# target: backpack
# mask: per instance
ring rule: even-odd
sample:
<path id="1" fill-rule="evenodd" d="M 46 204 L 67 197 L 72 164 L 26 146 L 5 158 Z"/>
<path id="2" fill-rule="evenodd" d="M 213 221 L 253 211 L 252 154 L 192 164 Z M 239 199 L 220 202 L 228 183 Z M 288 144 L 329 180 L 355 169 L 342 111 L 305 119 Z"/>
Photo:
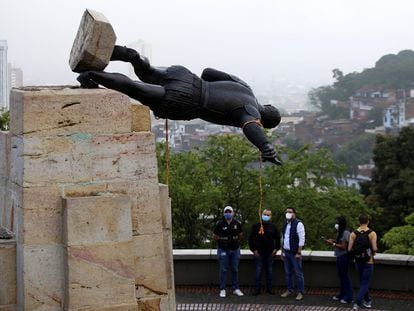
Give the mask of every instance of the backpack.
<path id="1" fill-rule="evenodd" d="M 351 254 L 357 263 L 364 263 L 368 262 L 370 258 L 372 253 L 371 250 L 371 243 L 369 238 L 369 234 L 373 231 L 370 228 L 369 230 L 360 232 L 361 231 L 355 230 L 354 233 L 356 236 L 351 253 Z"/>

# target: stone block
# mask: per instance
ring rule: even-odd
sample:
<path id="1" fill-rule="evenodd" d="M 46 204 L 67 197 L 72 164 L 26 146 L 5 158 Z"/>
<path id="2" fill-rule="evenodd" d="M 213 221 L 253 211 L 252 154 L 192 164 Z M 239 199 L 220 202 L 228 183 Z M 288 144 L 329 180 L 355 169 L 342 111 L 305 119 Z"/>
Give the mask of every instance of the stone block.
<path id="1" fill-rule="evenodd" d="M 139 300 L 138 303 L 138 310 L 141 311 L 160 311 L 161 309 L 160 307 L 161 297 L 147 297 L 149 298 L 144 298 Z"/>
<path id="2" fill-rule="evenodd" d="M 16 304 L 16 250 L 15 243 L 11 241 L 5 240 L 0 240 L 0 302 L 0 306 L 7 305 L 12 305 Z"/>
<path id="3" fill-rule="evenodd" d="M 64 251 L 62 245 L 34 246 L 17 245 L 17 278 L 18 302 L 19 310 L 62 310 L 63 306 L 64 290 Z"/>
<path id="4" fill-rule="evenodd" d="M 66 184 L 62 185 L 62 197 L 81 197 L 96 196 L 100 194 L 98 193 L 104 193 L 108 192 L 108 183 L 104 182 L 86 182 L 88 183 L 84 183 Z"/>
<path id="5" fill-rule="evenodd" d="M 166 294 L 168 289 L 167 280 L 168 278 L 166 270 L 166 258 L 164 252 L 164 248 L 163 233 L 155 234 L 134 236 L 133 238 L 134 248 L 133 246 L 135 265 L 135 284 L 138 286 L 143 286 L 156 293 L 161 294 Z"/>
<path id="6" fill-rule="evenodd" d="M 0 305 L 0 311 L 16 311 L 17 309 L 16 310 L 16 305 Z"/>
<path id="7" fill-rule="evenodd" d="M 107 65 L 109 63 L 116 40 L 116 35 L 111 25 L 105 16 L 101 13 L 88 9 L 83 14 L 78 31 L 71 50 L 69 64 L 72 70 L 76 72 L 82 72 L 86 70 L 103 70 Z"/>
<path id="8" fill-rule="evenodd" d="M 152 179 L 136 180 L 131 180 L 123 182 L 114 182 L 108 183 L 108 191 L 112 192 L 125 193 L 132 199 L 132 208 L 131 212 L 133 232 L 134 235 L 141 234 L 155 234 L 162 233 L 162 217 L 159 202 L 159 189 L 158 182 L 154 176 Z"/>
<path id="9" fill-rule="evenodd" d="M 168 290 L 168 295 L 164 296 L 162 296 L 160 303 L 160 310 L 165 311 L 176 310 L 175 293 L 175 291 L 173 287 L 172 289 Z"/>
<path id="10" fill-rule="evenodd" d="M 149 107 L 146 106 L 141 104 L 131 104 L 132 126 L 132 131 L 135 132 L 151 131 L 151 124 L 150 111 Z"/>
<path id="11" fill-rule="evenodd" d="M 63 223 L 62 216 L 62 208 L 58 209 L 25 209 L 17 206 L 16 211 L 19 220 L 19 224 L 16 228 L 16 239 L 18 243 L 27 246 L 56 245 L 62 243 L 62 227 Z"/>
<path id="12" fill-rule="evenodd" d="M 65 305 L 66 309 L 73 310 L 79 310 L 87 307 L 96 309 L 124 304 L 131 305 L 135 303 L 134 263 L 133 258 L 132 241 L 128 242 L 92 246 L 71 246 L 67 248 L 67 253 L 68 257 L 66 270 L 67 282 Z"/>
<path id="13" fill-rule="evenodd" d="M 157 178 L 157 161 L 155 153 L 155 146 L 152 134 L 143 132 L 123 136 L 111 137 L 97 137 L 92 140 L 91 145 L 92 172 L 93 180 L 103 180 L 118 179 L 118 180 L 139 178 L 140 179 Z"/>
<path id="14" fill-rule="evenodd" d="M 129 242 L 132 238 L 131 209 L 131 203 L 129 197 L 125 195 L 118 195 L 108 194 L 108 195 L 85 197 L 68 197 L 64 199 L 64 214 L 65 242 L 68 246 L 79 245 L 92 245 L 104 243 Z"/>
<path id="15" fill-rule="evenodd" d="M 159 194 L 160 200 L 160 205 L 162 216 L 162 220 L 163 228 L 166 229 L 172 229 L 171 207 L 171 201 L 169 197 L 169 190 L 168 186 L 163 184 L 159 184 L 159 190 L 160 196 Z"/>
<path id="16" fill-rule="evenodd" d="M 54 87 L 43 87 L 12 89 L 11 94 L 10 113 L 11 111 L 10 132 L 14 135 L 36 136 L 77 135 L 77 139 L 83 139 L 86 134 L 107 133 L 115 134 L 118 133 L 127 133 L 131 132 L 131 105 L 129 97 L 113 90 L 105 89 L 89 89 L 71 88 L 60 86 Z"/>
<path id="17" fill-rule="evenodd" d="M 12 150 L 11 181 L 25 187 L 35 187 L 57 183 L 87 183 L 92 181 L 111 180 L 140 179 L 157 178 L 157 163 L 153 135 L 146 132 L 128 134 L 106 135 L 75 134 L 68 136 L 42 137 L 35 137 L 13 136 L 12 141 Z"/>
<path id="18" fill-rule="evenodd" d="M 10 136 L 9 132 L 4 132 L 0 131 L 0 182 L 8 180 L 10 171 Z"/>
<path id="19" fill-rule="evenodd" d="M 87 311 L 138 311 L 138 305 L 136 301 L 135 303 L 131 304 L 124 304 L 115 306 L 103 307 L 98 307 L 82 308 L 82 311 L 84 310 Z M 68 309 L 69 311 L 73 309 Z M 172 309 L 170 310 L 174 310 L 176 309 Z"/>
<path id="20" fill-rule="evenodd" d="M 8 184 L 4 181 L 0 180 L 0 226 L 4 226 L 5 221 L 6 217 L 6 196 L 7 190 L 6 185 Z"/>
<path id="21" fill-rule="evenodd" d="M 35 137 L 25 138 L 22 136 L 14 136 L 12 139 L 12 152 L 11 181 L 23 187 L 33 187 L 56 183 L 73 182 L 85 182 L 90 181 L 91 177 L 90 173 L 91 169 L 91 159 L 89 153 L 89 143 L 87 140 L 77 141 L 70 136 L 58 137 Z"/>
<path id="22" fill-rule="evenodd" d="M 12 184 L 5 182 L 7 183 L 3 183 L 3 195 L 4 201 L 0 203 L 0 207 L 2 208 L 2 217 L 1 222 L 2 226 L 14 232 L 16 228 L 17 223 L 15 223 L 15 213 L 18 205 L 18 201 L 16 197 L 15 198 L 13 194 L 10 185 Z"/>

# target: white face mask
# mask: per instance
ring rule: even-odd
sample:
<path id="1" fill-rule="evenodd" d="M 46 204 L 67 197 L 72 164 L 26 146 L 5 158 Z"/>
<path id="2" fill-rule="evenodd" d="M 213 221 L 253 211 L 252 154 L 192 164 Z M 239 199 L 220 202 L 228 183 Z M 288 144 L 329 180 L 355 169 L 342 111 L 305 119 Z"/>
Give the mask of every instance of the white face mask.
<path id="1" fill-rule="evenodd" d="M 288 220 L 292 219 L 292 215 L 293 217 L 292 213 L 287 213 L 285 214 L 286 220 Z"/>
<path id="2" fill-rule="evenodd" d="M 339 224 L 335 224 L 335 226 L 334 226 L 337 231 L 339 230 Z"/>

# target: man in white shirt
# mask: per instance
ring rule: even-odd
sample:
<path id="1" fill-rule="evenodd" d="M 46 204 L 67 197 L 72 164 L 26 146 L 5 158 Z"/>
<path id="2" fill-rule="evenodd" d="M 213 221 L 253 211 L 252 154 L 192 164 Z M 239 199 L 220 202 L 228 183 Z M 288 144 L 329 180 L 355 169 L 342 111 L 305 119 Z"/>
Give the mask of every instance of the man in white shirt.
<path id="1" fill-rule="evenodd" d="M 303 224 L 300 220 L 296 218 L 296 212 L 294 208 L 290 207 L 286 209 L 286 223 L 283 229 L 282 258 L 284 261 L 284 265 L 287 289 L 280 297 L 285 298 L 292 294 L 294 290 L 292 277 L 295 275 L 297 292 L 296 300 L 302 300 L 304 292 L 304 278 L 302 264 L 302 258 L 301 253 L 305 243 L 305 229 Z"/>

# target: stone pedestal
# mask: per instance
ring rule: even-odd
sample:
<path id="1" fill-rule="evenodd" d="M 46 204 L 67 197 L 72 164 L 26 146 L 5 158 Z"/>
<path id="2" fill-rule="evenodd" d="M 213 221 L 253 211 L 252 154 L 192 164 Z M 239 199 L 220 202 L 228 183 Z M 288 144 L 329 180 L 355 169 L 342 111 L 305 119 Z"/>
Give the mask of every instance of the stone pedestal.
<path id="1" fill-rule="evenodd" d="M 59 87 L 47 87 L 13 90 L 11 96 L 11 116 L 10 133 L 0 133 L 1 159 L 8 160 L 0 168 L 0 221 L 16 233 L 17 301 L 17 310 L 145 310 L 150 302 L 152 310 L 175 310 L 173 283 L 171 236 L 171 224 L 168 193 L 167 187 L 158 185 L 154 136 L 150 133 L 149 110 L 132 105 L 128 97 L 116 92 L 104 89 L 89 90 Z"/>

